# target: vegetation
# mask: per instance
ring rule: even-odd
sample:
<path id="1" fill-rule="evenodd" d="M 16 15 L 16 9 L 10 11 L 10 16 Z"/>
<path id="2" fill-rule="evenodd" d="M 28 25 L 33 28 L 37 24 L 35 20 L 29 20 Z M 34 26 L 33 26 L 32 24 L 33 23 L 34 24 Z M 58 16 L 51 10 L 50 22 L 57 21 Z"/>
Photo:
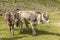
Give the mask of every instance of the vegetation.
<path id="1" fill-rule="evenodd" d="M 48 23 L 46 23 L 37 25 L 37 29 L 36 30 L 38 34 L 36 35 L 38 36 L 33 36 L 31 35 L 32 31 L 31 30 L 31 26 L 29 32 L 28 30 L 27 32 L 26 27 L 27 26 L 23 25 L 23 31 L 24 29 L 23 33 L 19 33 L 18 31 L 18 27 L 15 27 L 15 33 L 14 34 L 16 35 L 12 36 L 9 34 L 8 26 L 5 20 L 4 19 L 4 15 L 2 16 L 0 16 L 0 34 L 3 35 L 1 39 L 2 40 L 60 40 L 60 0 L 15 0 L 17 1 L 13 0 L 0 0 L 0 11 L 1 9 L 3 14 L 4 13 L 8 10 L 9 10 L 13 11 L 17 9 L 17 8 L 21 10 L 31 10 L 43 12 L 48 12 L 48 13 L 50 17 L 51 23 L 46 24 Z M 1 36 L 0 35 L 0 37 L 1 37 Z"/>

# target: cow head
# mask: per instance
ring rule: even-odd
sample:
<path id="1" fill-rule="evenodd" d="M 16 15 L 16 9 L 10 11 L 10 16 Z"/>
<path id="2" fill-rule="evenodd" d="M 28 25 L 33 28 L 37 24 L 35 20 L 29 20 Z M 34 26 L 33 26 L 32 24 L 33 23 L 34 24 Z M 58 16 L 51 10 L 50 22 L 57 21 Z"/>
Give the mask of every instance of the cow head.
<path id="1" fill-rule="evenodd" d="M 50 23 L 49 16 L 47 13 L 42 13 L 42 22 L 45 22 Z"/>

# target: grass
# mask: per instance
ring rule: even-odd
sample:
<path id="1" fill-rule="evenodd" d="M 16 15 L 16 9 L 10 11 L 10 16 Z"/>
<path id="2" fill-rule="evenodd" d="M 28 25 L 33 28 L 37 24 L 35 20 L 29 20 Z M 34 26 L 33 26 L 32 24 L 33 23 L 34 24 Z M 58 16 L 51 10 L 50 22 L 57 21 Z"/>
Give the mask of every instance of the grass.
<path id="1" fill-rule="evenodd" d="M 32 36 L 31 32 L 32 34 L 32 30 L 30 26 L 30 30 L 28 31 L 27 32 L 26 27 L 27 26 L 23 25 L 23 31 L 24 29 L 23 33 L 19 33 L 18 31 L 18 27 L 15 27 L 15 35 L 13 36 L 10 35 L 9 32 L 8 26 L 4 20 L 3 19 L 5 18 L 1 17 L 0 18 L 0 34 L 4 35 L 3 36 L 1 40 L 60 40 L 60 27 L 57 25 L 53 23 L 58 23 L 60 21 L 59 16 L 60 18 L 59 13 L 58 11 L 57 13 L 55 13 L 57 12 L 49 13 L 51 21 L 52 22 L 47 24 L 47 23 L 37 25 L 37 29 L 36 30 L 38 34 L 36 35 L 38 36 Z M 57 17 L 56 18 L 56 16 L 57 16 Z M 52 17 L 53 17 L 53 18 L 52 19 Z"/>
<path id="2" fill-rule="evenodd" d="M 15 31 L 14 31 L 15 33 L 14 33 L 16 35 L 12 36 L 9 34 L 9 29 L 8 29 L 8 26 L 7 23 L 5 22 L 5 20 L 4 20 L 4 16 L 3 16 L 2 17 L 0 16 L 0 34 L 2 34 L 3 36 L 1 40 L 60 40 L 60 24 L 57 24 L 60 23 L 60 0 L 20 0 L 19 2 L 17 1 L 17 2 L 14 2 L 11 0 L 8 1 L 8 0 L 0 0 L 0 2 L 6 2 L 7 4 L 4 3 L 5 4 L 5 6 L 0 6 L 0 8 L 1 10 L 5 10 L 5 11 L 8 10 L 10 8 L 12 10 L 16 9 L 16 8 L 20 8 L 21 10 L 35 10 L 35 11 L 48 12 L 49 13 L 50 19 L 51 20 L 51 23 L 48 23 L 48 24 L 47 23 L 44 23 L 44 24 L 39 24 L 39 25 L 37 25 L 37 29 L 36 29 L 37 33 L 38 33 L 37 36 L 32 36 L 32 30 L 31 27 L 29 27 L 31 29 L 28 31 L 26 30 L 26 26 L 25 25 L 23 25 L 23 29 L 24 30 L 23 33 L 20 33 L 18 32 L 18 27 L 15 27 Z M 17 6 L 17 7 L 14 7 Z M 57 10 L 56 10 L 57 7 Z M 8 5 L 8 4 L 10 4 Z"/>
<path id="3" fill-rule="evenodd" d="M 15 9 L 18 7 L 12 7 L 15 6 L 20 6 L 18 8 L 21 10 L 31 10 L 40 11 L 44 11 L 42 12 L 46 11 L 49 12 L 53 11 L 60 10 L 60 1 L 58 0 L 17 0 L 17 2 L 13 2 L 12 0 L 7 1 L 9 0 L 0 0 L 0 2 L 4 3 L 3 4 L 1 4 L 6 6 L 2 6 L 2 8 L 0 8 L 1 9 L 3 9 L 3 8 L 6 9 L 6 10 L 10 8 L 12 10 L 10 7 L 14 8 Z M 8 7 L 7 8 L 7 6 L 8 6 Z"/>

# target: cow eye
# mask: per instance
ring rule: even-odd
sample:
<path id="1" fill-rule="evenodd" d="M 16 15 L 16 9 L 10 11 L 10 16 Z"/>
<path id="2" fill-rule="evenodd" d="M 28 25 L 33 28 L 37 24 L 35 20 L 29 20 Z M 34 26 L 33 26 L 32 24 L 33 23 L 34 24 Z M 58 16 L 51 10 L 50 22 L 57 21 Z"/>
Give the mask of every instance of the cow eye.
<path id="1" fill-rule="evenodd" d="M 47 20 L 48 20 L 48 16 L 45 16 L 44 14 L 44 19 Z"/>
<path id="2" fill-rule="evenodd" d="M 45 17 L 47 16 L 43 15 L 44 18 L 47 18 Z"/>

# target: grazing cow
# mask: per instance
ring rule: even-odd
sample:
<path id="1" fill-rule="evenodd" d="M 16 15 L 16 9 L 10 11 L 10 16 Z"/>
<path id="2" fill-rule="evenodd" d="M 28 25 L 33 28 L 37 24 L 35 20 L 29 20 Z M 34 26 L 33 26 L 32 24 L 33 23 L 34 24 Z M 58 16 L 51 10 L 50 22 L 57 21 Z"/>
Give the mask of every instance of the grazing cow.
<path id="1" fill-rule="evenodd" d="M 31 24 L 32 28 L 32 34 L 35 35 L 36 35 L 36 31 L 35 31 L 37 23 L 39 24 L 41 22 L 45 22 L 49 23 L 50 21 L 48 15 L 44 13 L 43 14 L 39 12 L 31 11 L 19 11 L 18 13 L 20 18 L 20 22 L 21 24 L 19 25 L 22 25 L 23 21 L 26 25 L 27 29 L 29 29 L 28 26 L 29 22 Z M 22 27 L 23 26 L 20 26 L 20 30 Z"/>

